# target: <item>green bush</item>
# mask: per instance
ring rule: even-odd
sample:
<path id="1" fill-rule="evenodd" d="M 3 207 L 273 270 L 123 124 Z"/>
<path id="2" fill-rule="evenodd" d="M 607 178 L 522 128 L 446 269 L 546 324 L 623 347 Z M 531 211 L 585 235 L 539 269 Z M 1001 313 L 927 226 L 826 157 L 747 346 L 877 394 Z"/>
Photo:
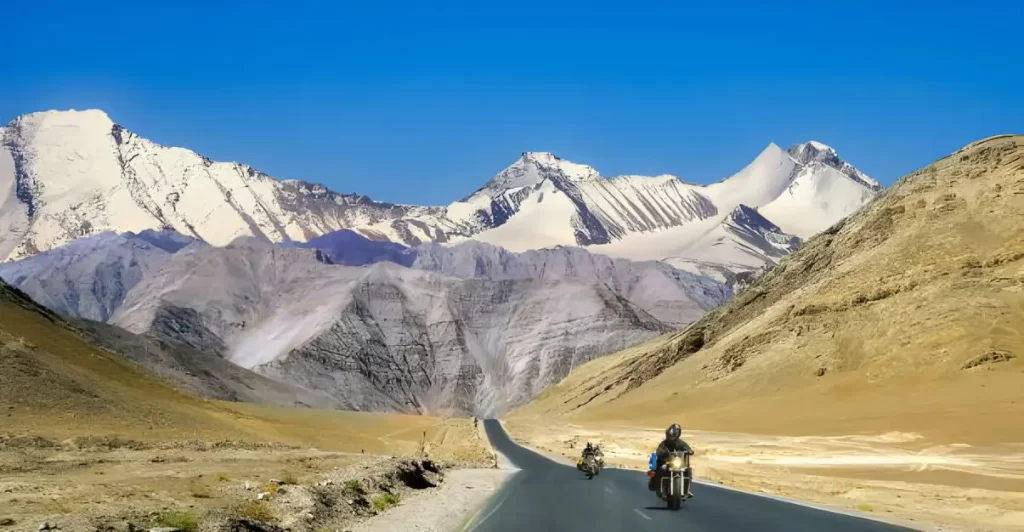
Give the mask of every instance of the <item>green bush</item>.
<path id="1" fill-rule="evenodd" d="M 265 501 L 258 501 L 250 500 L 239 504 L 235 509 L 236 517 L 247 519 L 259 523 L 272 523 L 276 521 L 276 517 L 273 512 L 269 504 Z"/>
<path id="2" fill-rule="evenodd" d="M 163 527 L 177 528 L 182 532 L 195 532 L 198 528 L 198 516 L 192 512 L 167 512 L 159 515 L 155 521 L 156 525 Z"/>
<path id="3" fill-rule="evenodd" d="M 385 492 L 373 497 L 372 504 L 377 511 L 384 511 L 398 504 L 399 500 L 398 496 L 392 493 Z"/>

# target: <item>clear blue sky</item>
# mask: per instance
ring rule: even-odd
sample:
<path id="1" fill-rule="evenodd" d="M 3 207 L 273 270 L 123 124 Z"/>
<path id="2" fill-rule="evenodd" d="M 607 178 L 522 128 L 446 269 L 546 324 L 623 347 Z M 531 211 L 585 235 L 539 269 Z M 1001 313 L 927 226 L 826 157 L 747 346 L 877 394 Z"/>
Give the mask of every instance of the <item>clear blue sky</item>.
<path id="1" fill-rule="evenodd" d="M 784 147 L 813 138 L 834 146 L 843 157 L 886 184 L 974 140 L 999 133 L 1024 133 L 1024 3 L 1013 1 L 967 3 L 876 1 L 846 3 L 873 7 L 835 7 L 830 1 L 770 2 L 757 9 L 738 3 L 712 8 L 706 3 L 478 1 L 468 2 L 243 2 L 132 2 L 10 0 L 4 1 L 4 64 L 0 81 L 0 121 L 36 110 L 102 108 L 127 128 L 161 143 L 188 147 L 215 159 L 243 161 L 277 177 L 304 179 L 390 201 L 442 204 L 468 194 L 524 151 L 547 151 L 597 167 L 604 175 L 674 173 L 691 182 L 712 182 L 741 168 L 771 141 Z"/>

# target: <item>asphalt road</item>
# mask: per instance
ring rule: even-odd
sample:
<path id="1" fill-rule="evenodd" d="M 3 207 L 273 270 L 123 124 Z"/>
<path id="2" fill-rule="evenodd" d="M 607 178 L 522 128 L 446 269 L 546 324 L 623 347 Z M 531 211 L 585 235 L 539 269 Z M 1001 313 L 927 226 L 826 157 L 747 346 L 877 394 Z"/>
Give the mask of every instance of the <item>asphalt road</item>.
<path id="1" fill-rule="evenodd" d="M 514 443 L 496 420 L 485 420 L 485 427 L 492 445 L 519 469 L 473 518 L 463 527 L 464 531 L 487 532 L 497 531 L 560 532 L 650 531 L 683 530 L 691 532 L 731 531 L 846 532 L 910 530 L 901 527 L 708 485 L 695 484 L 692 489 L 695 498 L 685 501 L 681 510 L 673 511 L 665 510 L 665 504 L 647 489 L 647 478 L 645 472 L 607 468 L 591 481 L 571 466 L 558 463 Z M 693 462 L 695 477 L 699 480 L 699 448 Z"/>

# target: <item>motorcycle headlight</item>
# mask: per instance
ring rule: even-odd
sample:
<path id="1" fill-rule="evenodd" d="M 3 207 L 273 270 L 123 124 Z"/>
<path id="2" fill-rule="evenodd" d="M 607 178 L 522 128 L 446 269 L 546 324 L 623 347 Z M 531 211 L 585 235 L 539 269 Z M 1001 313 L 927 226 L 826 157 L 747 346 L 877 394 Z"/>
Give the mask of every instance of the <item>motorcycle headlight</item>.
<path id="1" fill-rule="evenodd" d="M 682 464 L 682 460 L 678 457 L 674 457 L 670 459 L 669 463 L 672 468 L 675 469 L 681 468 Z"/>

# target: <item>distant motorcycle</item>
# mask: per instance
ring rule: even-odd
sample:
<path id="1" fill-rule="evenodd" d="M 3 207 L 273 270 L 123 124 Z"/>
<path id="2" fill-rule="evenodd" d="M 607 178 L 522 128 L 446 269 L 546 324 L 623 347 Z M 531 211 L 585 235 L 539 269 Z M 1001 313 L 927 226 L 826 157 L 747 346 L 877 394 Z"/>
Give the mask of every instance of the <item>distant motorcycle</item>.
<path id="1" fill-rule="evenodd" d="M 692 470 L 690 466 L 690 454 L 682 451 L 672 451 L 661 467 L 661 479 L 656 491 L 658 497 L 665 502 L 669 510 L 678 510 L 685 499 L 692 481 Z M 653 477 L 658 474 L 655 469 L 656 461 L 656 453 L 652 453 L 650 461 L 648 476 Z"/>
<path id="2" fill-rule="evenodd" d="M 594 455 L 588 454 L 581 458 L 578 462 L 577 467 L 586 474 L 588 479 L 591 479 L 595 476 L 600 473 L 600 468 Z"/>

